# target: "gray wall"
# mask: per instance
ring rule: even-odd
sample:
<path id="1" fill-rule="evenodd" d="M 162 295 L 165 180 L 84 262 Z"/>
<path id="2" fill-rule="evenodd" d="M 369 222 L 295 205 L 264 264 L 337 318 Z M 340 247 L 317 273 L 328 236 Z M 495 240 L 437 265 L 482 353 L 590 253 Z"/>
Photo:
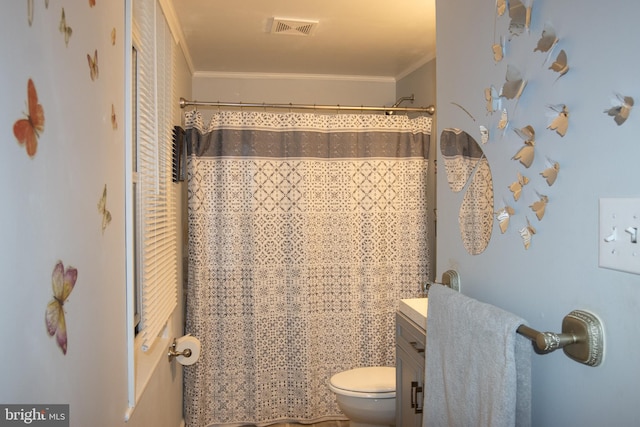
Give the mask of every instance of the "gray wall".
<path id="1" fill-rule="evenodd" d="M 573 309 L 588 309 L 603 320 L 606 334 L 606 356 L 601 366 L 593 368 L 572 361 L 560 351 L 547 355 L 533 355 L 533 420 L 535 426 L 636 426 L 639 398 L 640 368 L 636 362 L 640 347 L 637 315 L 640 304 L 640 276 L 598 268 L 598 209 L 599 197 L 640 197 L 638 158 L 640 154 L 640 114 L 633 110 L 627 123 L 619 127 L 604 112 L 614 91 L 640 99 L 640 86 L 636 71 L 640 66 L 640 58 L 637 53 L 639 2 L 565 1 L 533 1 L 531 30 L 507 43 L 505 60 L 494 64 L 491 48 L 495 34 L 508 34 L 509 14 L 495 20 L 494 0 L 438 0 L 437 5 L 437 39 L 438 127 L 460 127 L 479 139 L 479 124 L 492 128 L 492 138 L 483 148 L 492 170 L 496 209 L 508 201 L 517 209 L 509 230 L 503 236 L 495 223 L 489 247 L 481 255 L 471 256 L 464 251 L 458 228 L 458 211 L 464 194 L 454 194 L 448 188 L 444 168 L 438 170 L 438 275 L 452 267 L 462 275 L 462 293 L 510 310 L 528 320 L 535 329 L 559 332 L 562 318 Z M 495 128 L 499 115 L 487 115 L 483 90 L 492 84 L 500 88 L 504 82 L 507 63 L 517 65 L 529 82 L 517 106 L 511 101 L 505 104 L 511 114 L 511 128 L 502 136 Z M 534 51 L 546 20 L 554 25 L 560 39 L 552 58 L 562 49 L 566 50 L 571 71 L 559 79 L 544 63 L 545 55 Z M 523 143 L 511 129 L 529 124 L 536 129 L 536 159 L 529 170 L 510 159 Z M 546 104 L 566 103 L 571 111 L 568 134 L 563 139 L 547 128 Z M 521 200 L 515 204 L 508 188 L 519 170 L 532 179 Z M 545 168 L 545 155 L 561 164 L 559 179 L 551 188 L 537 175 Z M 535 191 L 548 195 L 549 203 L 544 218 L 539 222 L 528 206 L 537 198 Z M 537 230 L 530 249 L 525 250 L 518 232 L 528 218 Z M 452 102 L 463 105 L 477 121 L 473 120 Z"/>
<path id="2" fill-rule="evenodd" d="M 414 71 L 398 80 L 396 84 L 396 98 L 414 95 L 414 100 L 413 104 L 406 102 L 401 106 L 414 107 L 425 107 L 431 105 L 436 105 L 436 59 L 432 59 Z M 430 161 L 429 165 L 427 187 L 427 200 L 431 226 L 429 230 L 430 236 L 430 252 L 432 255 L 432 270 L 431 275 L 434 276 L 437 257 L 436 248 L 437 191 L 436 187 L 436 165 L 438 138 L 437 117 L 437 112 L 433 117 L 431 143 L 429 154 Z"/>
<path id="3" fill-rule="evenodd" d="M 5 404 L 70 404 L 70 426 L 126 427 L 149 426 L 178 427 L 182 421 L 182 367 L 168 363 L 163 355 L 129 421 L 124 422 L 128 406 L 127 380 L 126 263 L 125 197 L 126 107 L 130 97 L 125 91 L 125 56 L 131 51 L 126 45 L 125 2 L 98 1 L 93 9 L 85 2 L 64 2 L 66 21 L 73 31 L 67 46 L 59 28 L 62 8 L 59 2 L 34 1 L 32 26 L 27 23 L 27 2 L 6 2 L 0 17 L 0 27 L 13 36 L 0 39 L 0 120 L 3 133 L 3 153 L 0 159 L 0 224 L 0 266 L 4 273 L 0 306 L 0 332 L 7 350 L 0 353 L 0 403 Z M 53 267 L 59 261 L 78 270 L 76 285 L 64 305 L 68 342 L 65 356 L 45 327 L 45 311 L 53 295 L 51 280 Z M 36 154 L 31 158 L 13 136 L 13 124 L 27 112 L 27 80 L 33 79 L 46 118 Z M 191 75 L 180 52 L 177 64 L 176 124 L 180 122 L 177 95 L 191 92 Z M 97 205 L 106 183 L 108 188 L 107 207 L 113 220 L 104 231 Z M 96 49 L 99 53 L 99 78 L 91 80 L 86 57 Z M 168 335 L 182 335 L 182 302 L 171 320 Z M 116 112 L 118 127 L 113 127 L 111 121 L 111 105 Z M 110 40 L 112 28 L 117 35 L 115 43 Z"/>
<path id="4" fill-rule="evenodd" d="M 392 105 L 395 101 L 395 80 L 391 78 L 365 78 L 359 77 L 282 74 L 232 73 L 194 73 L 193 80 L 192 99 L 206 101 L 289 104 L 363 105 L 367 106 Z M 205 124 L 215 109 L 203 108 L 202 112 Z M 332 114 L 331 110 L 326 112 L 326 114 Z"/>

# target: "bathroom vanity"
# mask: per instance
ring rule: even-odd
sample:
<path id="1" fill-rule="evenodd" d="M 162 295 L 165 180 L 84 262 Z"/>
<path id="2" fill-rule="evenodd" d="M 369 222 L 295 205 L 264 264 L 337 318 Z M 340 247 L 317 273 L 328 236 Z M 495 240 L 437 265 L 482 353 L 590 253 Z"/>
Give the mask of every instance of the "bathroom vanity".
<path id="1" fill-rule="evenodd" d="M 422 427 L 423 390 L 425 363 L 426 325 L 427 309 L 427 298 L 414 298 L 401 300 L 396 317 L 396 427 Z"/>

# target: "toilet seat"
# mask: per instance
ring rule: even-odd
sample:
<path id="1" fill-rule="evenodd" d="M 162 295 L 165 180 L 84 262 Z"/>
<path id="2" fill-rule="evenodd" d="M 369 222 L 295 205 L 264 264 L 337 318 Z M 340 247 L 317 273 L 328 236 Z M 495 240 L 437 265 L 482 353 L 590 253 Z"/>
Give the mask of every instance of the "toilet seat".
<path id="1" fill-rule="evenodd" d="M 353 397 L 386 399 L 384 398 L 395 398 L 396 392 L 396 374 L 395 367 L 378 367 L 368 367 L 356 368 L 333 375 L 330 380 L 329 387 L 335 393 Z"/>

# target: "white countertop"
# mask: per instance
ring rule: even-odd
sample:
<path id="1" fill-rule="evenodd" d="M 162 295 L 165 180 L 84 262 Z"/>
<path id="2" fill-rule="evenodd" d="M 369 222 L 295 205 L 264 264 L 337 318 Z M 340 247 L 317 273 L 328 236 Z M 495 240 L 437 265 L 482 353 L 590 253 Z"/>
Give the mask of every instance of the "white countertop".
<path id="1" fill-rule="evenodd" d="M 417 298 L 401 299 L 399 305 L 399 311 L 402 313 L 415 323 L 422 328 L 426 330 L 426 324 L 428 305 L 428 298 Z"/>

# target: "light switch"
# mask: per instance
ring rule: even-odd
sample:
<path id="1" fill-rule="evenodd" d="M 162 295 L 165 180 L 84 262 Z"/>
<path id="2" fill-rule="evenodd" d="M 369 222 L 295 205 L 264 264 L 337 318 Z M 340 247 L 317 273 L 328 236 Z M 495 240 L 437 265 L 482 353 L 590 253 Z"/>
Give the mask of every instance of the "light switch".
<path id="1" fill-rule="evenodd" d="M 601 198 L 599 205 L 599 266 L 605 268 L 632 273 L 640 274 L 640 243 L 638 243 L 638 229 L 640 229 L 640 198 Z"/>

